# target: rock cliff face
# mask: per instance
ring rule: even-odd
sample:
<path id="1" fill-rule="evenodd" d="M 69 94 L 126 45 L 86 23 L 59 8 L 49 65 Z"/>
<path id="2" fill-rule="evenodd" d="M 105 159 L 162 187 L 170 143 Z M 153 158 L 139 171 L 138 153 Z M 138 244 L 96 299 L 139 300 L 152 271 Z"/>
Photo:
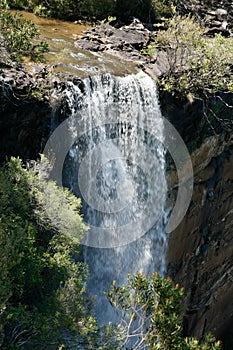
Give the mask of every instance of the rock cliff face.
<path id="1" fill-rule="evenodd" d="M 233 290 L 233 257 L 232 252 L 233 238 L 233 145 L 232 130 L 224 131 L 221 127 L 215 135 L 210 127 L 202 128 L 207 121 L 200 113 L 200 105 L 193 106 L 189 105 L 180 109 L 171 102 L 164 105 L 164 114 L 173 121 L 185 140 L 190 151 L 194 170 L 194 186 L 192 200 L 188 212 L 179 227 L 170 235 L 168 257 L 168 274 L 185 289 L 184 318 L 184 329 L 185 335 L 193 335 L 201 338 L 206 331 L 210 331 L 219 338 L 225 340 L 225 349 L 232 349 L 232 336 L 233 316 L 232 300 Z M 173 203 L 176 195 L 176 177 L 175 170 L 170 169 L 168 173 L 170 188 L 170 199 Z M 232 120 L 232 112 L 230 112 L 228 118 Z M 227 117 L 227 111 L 225 111 L 225 117 Z"/>
<path id="2" fill-rule="evenodd" d="M 19 156 L 23 159 L 35 159 L 41 150 L 41 143 L 43 138 L 48 134 L 51 118 L 51 108 L 48 102 L 44 100 L 40 101 L 29 94 L 35 89 L 36 81 L 27 73 L 22 70 L 11 69 L 6 71 L 1 70 L 0 73 L 0 162 L 6 161 L 6 157 L 15 156 Z"/>
<path id="3" fill-rule="evenodd" d="M 172 234 L 170 238 L 168 260 L 168 274 L 172 276 L 174 280 L 184 287 L 186 292 L 185 309 L 185 328 L 188 335 L 194 335 L 201 337 L 206 330 L 211 331 L 216 335 L 221 337 L 226 325 L 233 322 L 232 298 L 233 292 L 233 266 L 232 255 L 233 233 L 233 170 L 233 161 L 232 148 L 228 147 L 221 153 L 222 147 L 218 138 L 213 138 L 206 141 L 198 151 L 194 152 L 192 157 L 199 167 L 197 160 L 203 158 L 203 170 L 196 170 L 195 181 L 192 202 L 188 212 L 181 224 Z M 212 158 L 208 164 L 204 164 L 208 158 Z"/>

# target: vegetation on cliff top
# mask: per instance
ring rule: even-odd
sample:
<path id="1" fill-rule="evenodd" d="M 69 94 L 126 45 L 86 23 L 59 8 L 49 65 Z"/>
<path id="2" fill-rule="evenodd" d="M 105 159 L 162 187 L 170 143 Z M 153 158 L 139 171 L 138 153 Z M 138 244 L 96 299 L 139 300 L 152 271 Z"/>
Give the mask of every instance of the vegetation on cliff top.
<path id="1" fill-rule="evenodd" d="M 169 64 L 169 68 L 165 74 L 158 80 L 161 88 L 174 94 L 185 96 L 188 94 L 196 97 L 205 95 L 208 96 L 219 91 L 233 91 L 233 73 L 232 69 L 233 57 L 233 40 L 224 37 L 220 34 L 216 34 L 212 39 L 204 35 L 205 29 L 199 24 L 197 20 L 188 15 L 183 17 L 176 13 L 170 18 L 164 20 L 162 29 L 158 30 L 155 41 L 155 44 L 151 45 L 147 49 L 143 51 L 146 55 L 150 55 L 155 58 L 158 51 L 163 50 L 166 54 Z"/>
<path id="2" fill-rule="evenodd" d="M 176 12 L 172 1 L 168 0 L 153 1 L 147 0 L 140 2 L 140 7 L 138 1 L 97 0 L 82 0 L 77 2 L 72 0 L 61 1 L 57 0 L 43 2 L 35 0 L 15 0 L 10 2 L 12 7 L 30 9 L 41 15 L 66 18 L 85 15 L 90 17 L 105 18 L 109 15 L 116 15 L 128 18 L 132 15 L 148 21 L 159 19 L 164 21 L 157 23 L 157 30 L 155 36 L 155 42 L 151 44 L 141 52 L 155 60 L 158 52 L 162 50 L 166 53 L 169 65 L 168 69 L 158 81 L 162 89 L 183 97 L 189 96 L 190 98 L 208 96 L 219 91 L 233 91 L 232 67 L 233 57 L 233 40 L 224 37 L 220 34 L 216 34 L 212 39 L 205 36 L 205 30 L 198 20 L 189 15 L 182 16 Z M 4 45 L 14 60 L 19 61 L 25 56 L 29 56 L 34 60 L 43 60 L 43 53 L 49 49 L 45 42 L 36 42 L 34 38 L 38 38 L 39 33 L 34 24 L 24 20 L 20 14 L 12 15 L 8 10 L 7 0 L 0 0 L 0 20 L 1 34 L 4 41 Z"/>

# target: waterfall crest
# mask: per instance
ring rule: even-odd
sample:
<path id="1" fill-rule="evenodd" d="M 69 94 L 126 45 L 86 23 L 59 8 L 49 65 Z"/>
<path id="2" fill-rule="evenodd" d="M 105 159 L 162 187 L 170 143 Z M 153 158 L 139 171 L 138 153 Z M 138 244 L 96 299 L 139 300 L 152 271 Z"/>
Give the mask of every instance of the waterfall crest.
<path id="1" fill-rule="evenodd" d="M 69 81 L 65 92 L 70 116 L 69 121 L 69 132 L 73 144 L 66 157 L 63 172 L 63 184 L 71 189 L 78 196 L 82 198 L 84 220 L 90 229 L 83 240 L 83 256 L 89 266 L 90 274 L 88 289 L 91 294 L 97 295 L 96 306 L 97 319 L 102 323 L 116 320 L 116 316 L 111 306 L 108 302 L 103 292 L 108 289 L 113 278 L 120 284 L 126 282 L 127 274 L 139 271 L 147 274 L 156 271 L 163 275 L 166 270 L 166 263 L 165 259 L 167 242 L 165 231 L 165 205 L 167 190 L 165 175 L 165 151 L 163 145 L 163 123 L 159 106 L 155 82 L 143 72 L 122 78 L 109 75 L 97 76 L 85 79 L 81 85 L 75 85 Z"/>

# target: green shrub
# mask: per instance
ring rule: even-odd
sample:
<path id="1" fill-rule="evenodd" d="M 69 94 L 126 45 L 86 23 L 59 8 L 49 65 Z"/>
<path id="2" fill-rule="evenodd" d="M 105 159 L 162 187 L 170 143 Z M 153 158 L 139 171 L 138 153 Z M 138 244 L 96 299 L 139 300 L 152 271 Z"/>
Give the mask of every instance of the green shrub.
<path id="1" fill-rule="evenodd" d="M 135 341 L 134 348 L 139 350 L 147 348 L 153 350 L 220 350 L 221 346 L 220 342 L 215 340 L 214 337 L 209 334 L 206 335 L 203 341 L 192 338 L 184 338 L 182 335 L 182 304 L 183 292 L 178 285 L 174 285 L 171 280 L 159 277 L 158 274 L 153 274 L 148 278 L 140 272 L 133 276 L 129 276 L 127 285 L 118 287 L 114 281 L 112 288 L 107 294 L 112 304 L 122 312 L 122 334 L 124 334 L 124 346 L 129 345 L 132 338 Z"/>
<path id="2" fill-rule="evenodd" d="M 196 96 L 203 94 L 207 95 L 221 90 L 225 91 L 228 90 L 233 91 L 232 67 L 233 57 L 233 41 L 224 37 L 220 34 L 216 34 L 213 40 L 204 36 L 204 30 L 197 21 L 189 16 L 183 17 L 176 14 L 173 18 L 166 20 L 167 29 L 158 31 L 156 43 L 153 47 L 157 50 L 163 50 L 167 53 L 167 57 L 169 62 L 169 71 L 161 78 L 159 82 L 162 89 L 185 96 L 189 94 Z"/>
<path id="3" fill-rule="evenodd" d="M 1 29 L 0 40 L 2 41 L 1 45 L 3 45 L 10 54 L 12 59 L 18 62 L 21 62 L 23 57 L 28 56 L 35 61 L 44 61 L 44 58 L 43 54 L 48 51 L 48 45 L 44 42 L 37 42 L 36 40 L 39 36 L 39 32 L 35 25 L 32 22 L 25 20 L 21 14 L 17 13 L 13 15 L 10 12 L 6 0 L 0 0 L 0 31 Z"/>
<path id="4" fill-rule="evenodd" d="M 27 0 L 15 0 L 11 2 L 8 5 L 18 8 L 24 9 L 28 9 L 32 11 L 37 15 L 46 16 L 64 19 L 76 18 L 79 16 L 95 17 L 101 19 L 107 18 L 109 16 L 115 13 L 116 0 L 81 0 L 77 1 L 73 0 L 53 0 L 49 1 Z"/>
<path id="5" fill-rule="evenodd" d="M 23 349 L 33 349 L 37 350 L 46 349 L 56 350 L 60 349 L 113 350 L 118 349 L 119 341 L 119 327 L 109 325 L 98 327 L 96 321 L 91 314 L 93 301 L 86 293 L 86 286 L 87 268 L 82 262 L 74 262 L 78 255 L 80 239 L 87 228 L 84 224 L 79 213 L 80 201 L 67 190 L 57 187 L 55 183 L 47 180 L 49 163 L 44 159 L 38 164 L 26 168 L 19 159 L 12 158 L 9 162 L 0 168 L 0 313 L 0 348 L 4 350 Z"/>
<path id="6" fill-rule="evenodd" d="M 171 0 L 159 0 L 161 1 L 151 0 L 152 8 L 153 19 L 158 20 L 159 20 L 164 16 L 169 17 L 172 15 L 173 9 L 173 1 Z"/>

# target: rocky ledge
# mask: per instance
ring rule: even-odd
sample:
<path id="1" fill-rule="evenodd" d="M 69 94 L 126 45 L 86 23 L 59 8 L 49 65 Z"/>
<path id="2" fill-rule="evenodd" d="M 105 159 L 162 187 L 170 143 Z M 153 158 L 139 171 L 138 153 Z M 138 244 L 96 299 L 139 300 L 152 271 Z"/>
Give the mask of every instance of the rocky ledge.
<path id="1" fill-rule="evenodd" d="M 209 137 L 192 155 L 195 174 L 193 195 L 191 204 L 187 213 L 181 224 L 170 236 L 168 258 L 168 274 L 185 289 L 184 320 L 185 335 L 202 337 L 206 331 L 211 331 L 214 335 L 228 343 L 232 337 L 233 313 L 232 305 L 233 283 L 233 268 L 232 257 L 233 235 L 233 154 L 232 139 L 226 140 L 226 135 Z M 232 350 L 232 341 L 230 346 L 224 348 Z"/>
<path id="2" fill-rule="evenodd" d="M 155 34 L 154 32 L 148 29 L 138 20 L 134 19 L 130 25 L 124 25 L 122 26 L 117 22 L 108 23 L 99 25 L 84 32 L 84 35 L 76 42 L 76 46 L 85 50 L 106 52 L 117 56 L 122 59 L 132 61 L 136 64 L 149 70 L 154 77 L 158 77 L 165 73 L 169 67 L 167 58 L 164 52 L 160 52 L 154 57 L 147 57 L 142 54 L 142 50 L 152 43 L 154 42 Z"/>

